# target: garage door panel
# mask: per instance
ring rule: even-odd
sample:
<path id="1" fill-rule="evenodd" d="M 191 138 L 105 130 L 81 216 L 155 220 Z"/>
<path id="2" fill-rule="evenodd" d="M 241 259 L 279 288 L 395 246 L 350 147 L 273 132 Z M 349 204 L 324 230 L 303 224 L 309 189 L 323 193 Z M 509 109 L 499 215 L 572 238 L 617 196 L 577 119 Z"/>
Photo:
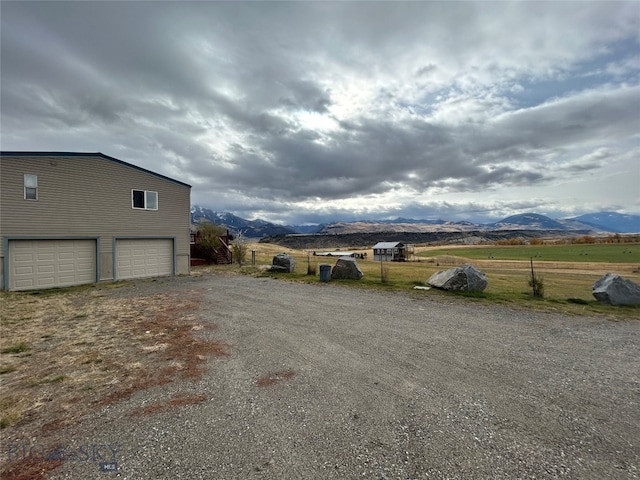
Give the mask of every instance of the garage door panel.
<path id="1" fill-rule="evenodd" d="M 22 290 L 35 288 L 32 281 L 18 281 L 17 283 L 16 281 L 16 286 L 15 290 Z"/>
<path id="2" fill-rule="evenodd" d="M 116 240 L 117 273 L 117 279 L 138 278 L 173 274 L 173 239 L 125 239 L 127 240 Z"/>
<path id="3" fill-rule="evenodd" d="M 9 290 L 25 290 L 37 288 L 45 288 L 69 286 L 96 282 L 96 240 L 79 240 L 66 239 L 62 240 L 9 240 Z"/>

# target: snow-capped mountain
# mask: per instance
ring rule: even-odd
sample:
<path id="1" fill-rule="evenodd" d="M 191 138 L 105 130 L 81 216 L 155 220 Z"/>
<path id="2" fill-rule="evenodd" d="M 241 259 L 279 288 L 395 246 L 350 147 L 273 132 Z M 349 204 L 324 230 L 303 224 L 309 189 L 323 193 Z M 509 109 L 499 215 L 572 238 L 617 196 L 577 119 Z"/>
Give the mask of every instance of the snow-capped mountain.
<path id="1" fill-rule="evenodd" d="M 261 219 L 251 220 L 247 220 L 228 212 L 217 212 L 201 206 L 196 205 L 191 207 L 191 222 L 196 225 L 203 220 L 209 221 L 216 224 L 225 226 L 235 232 L 240 232 L 249 237 L 257 237 L 297 233 L 292 228 L 267 222 Z"/>

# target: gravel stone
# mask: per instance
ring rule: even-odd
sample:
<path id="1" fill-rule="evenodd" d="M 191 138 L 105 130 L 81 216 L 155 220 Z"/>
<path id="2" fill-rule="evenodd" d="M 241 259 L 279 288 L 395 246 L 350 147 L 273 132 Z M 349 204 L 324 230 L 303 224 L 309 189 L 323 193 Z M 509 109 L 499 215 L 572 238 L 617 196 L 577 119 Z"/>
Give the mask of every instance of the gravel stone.
<path id="1" fill-rule="evenodd" d="M 73 445 L 107 444 L 116 447 L 117 472 L 101 473 L 98 460 L 66 462 L 49 475 L 54 479 L 361 479 L 512 479 L 517 478 L 632 479 L 640 476 L 640 322 L 633 320 L 614 322 L 601 318 L 541 313 L 497 305 L 486 305 L 444 294 L 381 292 L 340 286 L 339 282 L 307 284 L 229 274 L 206 274 L 199 277 L 181 277 L 134 283 L 111 291 L 108 295 L 121 296 L 199 289 L 204 300 L 199 319 L 218 326 L 198 332 L 233 344 L 231 356 L 210 359 L 208 372 L 198 383 L 180 382 L 140 392 L 129 399 L 97 410 L 69 435 Z M 144 416 L 127 416 L 131 411 L 151 402 L 170 399 L 175 393 L 207 395 L 204 402 Z M 273 383 L 260 384 L 259 378 L 271 378 Z"/>

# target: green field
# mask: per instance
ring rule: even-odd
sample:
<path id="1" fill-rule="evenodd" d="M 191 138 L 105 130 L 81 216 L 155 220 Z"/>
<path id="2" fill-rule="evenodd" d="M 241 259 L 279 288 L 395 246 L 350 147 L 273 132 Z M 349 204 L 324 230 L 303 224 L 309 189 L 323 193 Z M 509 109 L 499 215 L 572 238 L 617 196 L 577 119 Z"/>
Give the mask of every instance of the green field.
<path id="1" fill-rule="evenodd" d="M 640 244 L 636 243 L 629 244 L 585 244 L 563 245 L 519 246 L 490 246 L 463 248 L 439 248 L 418 253 L 419 258 L 435 257 L 439 255 L 452 255 L 472 259 L 515 260 L 528 260 L 532 258 L 537 261 L 570 262 L 594 262 L 617 263 L 640 263 Z"/>

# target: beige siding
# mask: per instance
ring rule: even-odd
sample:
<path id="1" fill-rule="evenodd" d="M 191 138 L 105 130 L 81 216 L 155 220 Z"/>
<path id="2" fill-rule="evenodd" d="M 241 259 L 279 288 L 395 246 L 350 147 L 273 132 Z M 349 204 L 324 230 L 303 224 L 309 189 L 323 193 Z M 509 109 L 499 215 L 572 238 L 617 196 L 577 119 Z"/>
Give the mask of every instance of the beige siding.
<path id="1" fill-rule="evenodd" d="M 0 228 L 2 237 L 99 237 L 98 249 L 101 279 L 113 279 L 113 237 L 135 237 L 148 236 L 176 237 L 177 274 L 189 273 L 190 187 L 170 181 L 99 156 L 5 156 L 0 157 Z M 132 209 L 132 189 L 158 191 L 158 211 Z M 38 200 L 24 200 L 24 174 L 38 175 Z M 0 257 L 4 256 L 4 242 L 0 242 Z"/>

